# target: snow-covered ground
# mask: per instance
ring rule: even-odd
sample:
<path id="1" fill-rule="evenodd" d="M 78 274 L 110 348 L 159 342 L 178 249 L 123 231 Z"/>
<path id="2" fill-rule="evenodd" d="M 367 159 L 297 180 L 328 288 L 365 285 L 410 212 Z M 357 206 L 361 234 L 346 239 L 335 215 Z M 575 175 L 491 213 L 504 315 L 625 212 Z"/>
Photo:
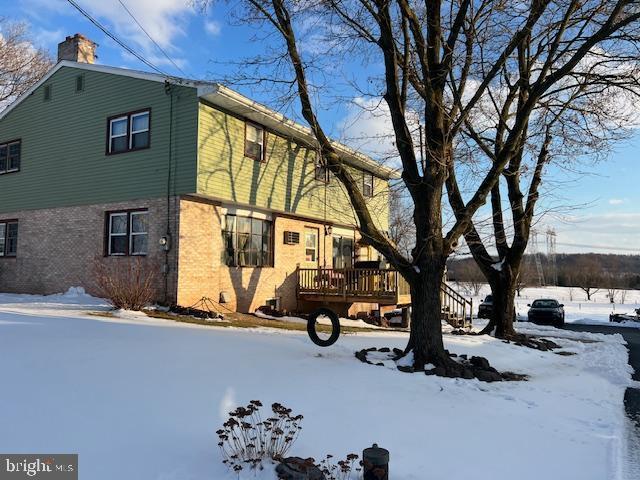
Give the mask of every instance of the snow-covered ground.
<path id="1" fill-rule="evenodd" d="M 0 452 L 78 452 L 81 479 L 185 480 L 236 479 L 220 462 L 215 432 L 232 408 L 257 398 L 266 405 L 279 401 L 305 416 L 301 436 L 290 453 L 304 457 L 358 453 L 375 442 L 391 451 L 391 477 L 395 480 L 445 479 L 450 480 L 525 480 L 579 478 L 583 480 L 622 479 L 623 432 L 625 421 L 622 399 L 631 374 L 622 337 L 565 332 L 526 324 L 527 330 L 560 334 L 554 340 L 573 356 L 531 350 L 485 337 L 446 335 L 447 348 L 459 354 L 487 356 L 496 368 L 528 374 L 530 381 L 493 384 L 404 373 L 391 368 L 366 365 L 354 359 L 354 351 L 369 346 L 403 347 L 408 337 L 404 332 L 371 332 L 343 336 L 332 348 L 315 347 L 303 332 L 206 327 L 132 315 L 107 318 L 88 313 L 109 308 L 103 301 L 76 293 L 46 297 L 0 294 L 0 376 L 3 386 L 0 398 Z M 270 469 L 256 475 L 249 473 L 242 478 L 275 479 Z"/>
<path id="2" fill-rule="evenodd" d="M 606 324 L 615 326 L 632 327 L 640 328 L 640 322 L 625 322 L 621 324 L 609 322 L 609 314 L 614 313 L 622 313 L 633 314 L 635 309 L 640 308 L 640 290 L 626 290 L 624 305 L 621 302 L 621 293 L 619 289 L 614 297 L 615 303 L 611 303 L 606 289 L 600 290 L 592 296 L 591 302 L 587 300 L 587 295 L 577 287 L 572 288 L 566 287 L 531 287 L 523 290 L 520 297 L 516 297 L 516 311 L 519 319 L 526 320 L 527 316 L 528 306 L 532 301 L 538 298 L 553 298 L 564 304 L 566 323 L 599 324 Z M 449 283 L 452 287 L 458 290 L 468 298 L 472 298 L 474 303 L 474 314 L 477 313 L 477 307 L 487 294 L 491 293 L 488 285 L 483 285 L 480 294 L 476 296 L 469 291 L 465 291 L 464 285 L 453 283 Z"/>

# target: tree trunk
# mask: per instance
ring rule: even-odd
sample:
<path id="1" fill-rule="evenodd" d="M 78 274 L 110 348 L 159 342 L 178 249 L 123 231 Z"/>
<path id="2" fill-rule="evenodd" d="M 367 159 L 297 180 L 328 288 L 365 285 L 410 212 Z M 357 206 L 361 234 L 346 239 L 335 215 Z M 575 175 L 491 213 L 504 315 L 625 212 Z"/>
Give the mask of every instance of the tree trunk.
<path id="1" fill-rule="evenodd" d="M 410 286 L 411 290 L 412 312 L 410 337 L 406 352 L 413 351 L 414 357 L 414 369 L 423 370 L 425 364 L 430 363 L 436 366 L 447 366 L 450 359 L 444 348 L 441 323 L 441 303 L 440 290 L 444 272 L 445 260 L 441 258 L 433 258 L 428 261 L 429 267 L 420 272 L 418 279 L 412 282 Z"/>
<path id="2" fill-rule="evenodd" d="M 495 330 L 495 337 L 500 338 L 506 338 L 515 335 L 514 323 L 515 309 L 516 282 L 513 275 L 508 274 L 506 275 L 501 274 L 496 276 L 496 281 L 491 283 L 493 298 L 493 319 Z"/>

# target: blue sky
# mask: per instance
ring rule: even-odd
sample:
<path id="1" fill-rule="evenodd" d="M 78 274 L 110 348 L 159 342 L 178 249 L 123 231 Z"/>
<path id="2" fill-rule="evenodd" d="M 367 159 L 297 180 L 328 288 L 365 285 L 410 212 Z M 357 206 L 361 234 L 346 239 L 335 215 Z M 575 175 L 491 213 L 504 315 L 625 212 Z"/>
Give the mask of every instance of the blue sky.
<path id="1" fill-rule="evenodd" d="M 234 68 L 228 64 L 267 48 L 269 43 L 254 39 L 254 32 L 246 26 L 234 26 L 227 11 L 221 5 L 205 13 L 195 10 L 188 0 L 122 0 L 142 25 L 180 68 L 175 68 L 144 34 L 117 0 L 78 0 L 79 4 L 129 45 L 167 73 L 183 76 L 182 71 L 192 78 L 219 79 Z M 582 169 L 580 174 L 570 174 L 559 168 L 550 168 L 547 190 L 552 194 L 543 206 L 553 211 L 541 220 L 540 231 L 552 225 L 558 233 L 558 250 L 568 252 L 611 252 L 640 254 L 640 166 L 638 160 L 640 149 L 640 132 L 628 143 L 619 145 L 606 161 Z M 102 64 L 148 70 L 145 66 L 108 38 L 64 0 L 0 0 L 0 11 L 10 19 L 27 22 L 37 42 L 55 55 L 57 43 L 67 35 L 81 32 L 98 43 L 98 62 Z M 354 137 L 358 132 L 385 129 L 383 118 L 357 118 L 352 104 L 333 104 L 321 117 L 334 136 Z M 265 91 L 246 87 L 237 87 L 245 94 L 277 109 Z"/>

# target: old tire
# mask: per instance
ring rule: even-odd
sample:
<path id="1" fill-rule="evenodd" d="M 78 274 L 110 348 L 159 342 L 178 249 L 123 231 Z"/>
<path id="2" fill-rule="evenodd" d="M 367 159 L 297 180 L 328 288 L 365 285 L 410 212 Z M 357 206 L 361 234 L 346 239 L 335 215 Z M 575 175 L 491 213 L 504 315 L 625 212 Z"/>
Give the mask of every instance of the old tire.
<path id="1" fill-rule="evenodd" d="M 307 331 L 309 336 L 313 343 L 324 348 L 330 346 L 336 342 L 340 334 L 340 326 L 338 314 L 327 308 L 319 308 L 310 314 L 307 323 Z M 316 321 L 319 316 L 324 316 L 330 319 L 332 328 L 331 335 L 326 339 L 319 338 L 316 328 Z"/>

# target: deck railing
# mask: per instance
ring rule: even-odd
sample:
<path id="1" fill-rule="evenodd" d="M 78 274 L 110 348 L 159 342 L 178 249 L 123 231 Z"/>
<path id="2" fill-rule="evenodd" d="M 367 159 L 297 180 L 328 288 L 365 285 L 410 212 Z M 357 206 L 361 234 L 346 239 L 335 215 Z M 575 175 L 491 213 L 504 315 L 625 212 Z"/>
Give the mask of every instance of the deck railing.
<path id="1" fill-rule="evenodd" d="M 388 269 L 353 268 L 336 269 L 319 267 L 321 268 L 297 268 L 297 282 L 298 294 L 307 297 L 321 298 L 325 300 L 329 297 L 340 298 L 345 301 L 368 301 L 375 303 L 408 305 L 411 301 L 409 284 L 396 270 Z M 473 303 L 443 282 L 441 289 L 441 299 L 443 318 L 453 324 L 464 324 L 472 318 Z"/>
<path id="2" fill-rule="evenodd" d="M 303 294 L 311 294 L 330 295 L 350 297 L 395 298 L 398 292 L 398 277 L 401 277 L 397 271 L 388 269 L 348 268 L 343 269 L 323 268 L 299 268 L 297 272 L 298 278 L 298 293 Z"/>

